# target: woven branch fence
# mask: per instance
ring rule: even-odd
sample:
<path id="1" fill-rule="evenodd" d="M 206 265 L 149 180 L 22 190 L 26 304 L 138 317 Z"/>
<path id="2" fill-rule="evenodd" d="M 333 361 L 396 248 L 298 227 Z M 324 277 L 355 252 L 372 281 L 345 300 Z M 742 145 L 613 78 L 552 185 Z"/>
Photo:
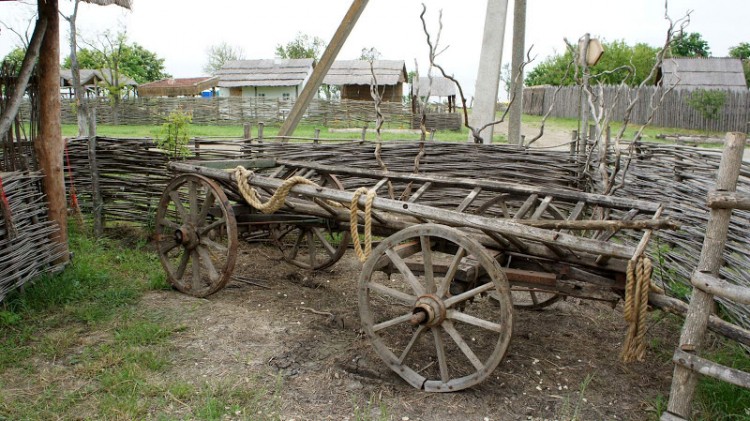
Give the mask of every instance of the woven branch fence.
<path id="1" fill-rule="evenodd" d="M 666 95 L 664 102 L 655 112 L 652 126 L 717 131 L 731 131 L 748 132 L 750 119 L 750 92 L 727 92 L 724 106 L 715 120 L 707 120 L 697 111 L 687 104 L 692 91 L 683 90 L 674 90 Z M 555 96 L 556 86 L 524 88 L 523 101 L 524 114 L 543 115 L 553 106 L 551 117 L 578 118 L 581 101 L 581 87 L 570 86 L 562 87 Z M 632 88 L 612 86 L 606 86 L 603 91 L 606 104 L 614 104 L 612 111 L 612 121 L 622 121 L 630 98 L 638 95 L 639 99 L 632 111 L 630 120 L 634 124 L 644 124 L 651 111 L 649 103 L 655 92 L 660 95 L 662 89 L 657 87 Z"/>
<path id="2" fill-rule="evenodd" d="M 294 101 L 235 97 L 214 97 L 210 98 L 140 98 L 123 100 L 116 108 L 106 99 L 93 99 L 91 103 L 95 106 L 97 123 L 107 125 L 117 124 L 126 125 L 160 125 L 171 112 L 180 109 L 192 113 L 194 125 L 240 125 L 247 123 L 281 124 L 286 118 L 294 105 Z M 343 100 L 339 101 L 313 100 L 302 119 L 302 123 L 324 127 L 360 128 L 367 125 L 374 127 L 376 119 L 375 107 L 372 101 Z M 401 103 L 383 102 L 380 107 L 386 122 L 384 127 L 405 129 L 419 127 L 419 119 L 414 116 L 409 106 Z M 427 129 L 444 130 L 459 130 L 463 124 L 461 114 L 440 112 L 430 109 L 427 116 Z M 74 100 L 62 99 L 62 123 L 67 124 L 77 124 Z M 20 115 L 28 117 L 29 104 L 25 103 L 22 107 Z"/>
<path id="3" fill-rule="evenodd" d="M 0 301 L 11 291 L 46 272 L 55 272 L 61 268 L 53 263 L 60 258 L 65 251 L 50 240 L 50 236 L 58 231 L 58 226 L 47 220 L 47 208 L 45 197 L 41 191 L 41 172 L 1 172 L 0 177 L 2 181 L 2 187 L 9 205 L 10 222 L 0 214 Z M 3 202 L 0 207 L 6 206 Z"/>

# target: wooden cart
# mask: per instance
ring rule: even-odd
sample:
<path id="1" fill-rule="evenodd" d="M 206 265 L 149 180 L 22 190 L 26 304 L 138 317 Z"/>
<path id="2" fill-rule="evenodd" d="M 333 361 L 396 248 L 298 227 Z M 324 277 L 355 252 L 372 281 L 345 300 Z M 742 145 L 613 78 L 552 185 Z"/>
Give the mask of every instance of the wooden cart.
<path id="1" fill-rule="evenodd" d="M 165 189 L 156 216 L 158 252 L 172 286 L 187 294 L 203 297 L 222 289 L 232 276 L 240 239 L 262 239 L 278 246 L 289 263 L 314 271 L 334 265 L 350 246 L 351 206 L 359 186 L 378 192 L 367 212 L 357 212 L 359 233 L 366 223 L 380 240 L 364 262 L 358 283 L 359 309 L 362 328 L 385 363 L 414 387 L 435 392 L 456 391 L 478 384 L 488 377 L 503 358 L 511 337 L 513 307 L 541 308 L 565 296 L 615 301 L 624 294 L 627 261 L 643 252 L 650 230 L 671 225 L 660 217 L 660 204 L 553 188 L 544 188 L 483 179 L 461 179 L 357 169 L 277 159 L 169 164 L 177 175 Z M 264 215 L 246 204 L 232 169 L 239 165 L 255 171 L 245 179 L 264 201 L 295 175 L 313 181 L 315 185 L 298 184 L 291 188 L 278 212 Z M 355 202 L 361 210 L 367 207 L 365 194 Z"/>

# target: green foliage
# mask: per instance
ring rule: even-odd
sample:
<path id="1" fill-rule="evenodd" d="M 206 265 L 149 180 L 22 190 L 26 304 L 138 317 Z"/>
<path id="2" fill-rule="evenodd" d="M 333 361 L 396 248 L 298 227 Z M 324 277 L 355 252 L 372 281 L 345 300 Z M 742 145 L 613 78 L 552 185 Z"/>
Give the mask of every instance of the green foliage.
<path id="1" fill-rule="evenodd" d="M 190 131 L 190 126 L 192 122 L 192 114 L 179 109 L 170 113 L 162 127 L 160 135 L 156 139 L 157 146 L 167 152 L 169 156 L 178 158 L 187 156 L 189 152 L 187 145 L 189 141 Z"/>
<path id="2" fill-rule="evenodd" d="M 694 418 L 700 420 L 731 421 L 750 421 L 750 390 L 707 377 L 701 377 L 696 393 L 696 406 L 699 415 Z M 705 358 L 726 366 L 750 373 L 750 356 L 740 345 L 727 341 L 720 350 L 708 353 Z"/>
<path id="3" fill-rule="evenodd" d="M 226 62 L 234 60 L 240 60 L 244 59 L 244 51 L 239 47 L 232 46 L 225 42 L 211 46 L 206 50 L 207 58 L 207 62 L 204 67 L 203 70 L 207 73 L 214 75 L 223 67 Z"/>
<path id="4" fill-rule="evenodd" d="M 3 58 L 3 62 L 7 63 L 13 71 L 14 73 L 18 74 L 20 71 L 24 57 L 25 57 L 26 49 L 19 47 L 17 47 L 12 50 Z"/>
<path id="5" fill-rule="evenodd" d="M 589 69 L 594 78 L 593 82 L 601 82 L 606 85 L 614 85 L 625 83 L 631 86 L 637 86 L 648 77 L 656 61 L 656 57 L 659 49 L 640 42 L 631 47 L 622 40 L 616 40 L 612 42 L 603 42 L 604 54 L 598 63 Z M 526 86 L 547 85 L 557 86 L 562 85 L 575 85 L 575 69 L 573 65 L 573 54 L 567 50 L 564 54 L 560 54 L 549 57 L 543 61 L 528 73 L 525 82 Z M 611 71 L 619 68 L 617 72 L 601 74 L 606 71 Z M 628 69 L 632 69 L 633 75 Z"/>
<path id="6" fill-rule="evenodd" d="M 80 69 L 99 69 L 116 70 L 133 79 L 140 84 L 171 77 L 164 70 L 164 59 L 159 57 L 153 52 L 136 43 L 128 44 L 125 33 L 118 33 L 112 46 L 107 45 L 103 42 L 96 48 L 83 48 L 76 53 Z M 70 69 L 71 63 L 69 55 L 63 62 L 63 68 Z M 113 69 L 113 63 L 117 63 L 117 69 Z"/>
<path id="7" fill-rule="evenodd" d="M 369 47 L 371 48 L 362 48 L 360 56 L 359 55 L 358 60 L 373 61 L 378 60 L 381 58 L 382 54 L 374 47 Z"/>
<path id="8" fill-rule="evenodd" d="M 742 60 L 743 68 L 747 85 L 750 86 L 750 43 L 746 42 L 742 42 L 736 46 L 730 48 L 729 53 L 730 57 L 738 58 Z"/>
<path id="9" fill-rule="evenodd" d="M 711 54 L 707 41 L 703 40 L 702 35 L 696 32 L 690 33 L 681 32 L 674 37 L 671 47 L 671 53 L 673 57 L 709 57 Z"/>
<path id="10" fill-rule="evenodd" d="M 724 106 L 726 99 L 726 92 L 717 90 L 707 90 L 699 89 L 691 93 L 691 97 L 687 100 L 688 105 L 700 113 L 706 121 L 706 128 L 708 124 L 708 121 L 716 119 Z"/>
<path id="11" fill-rule="evenodd" d="M 289 42 L 285 45 L 279 44 L 276 47 L 275 54 L 278 58 L 287 59 L 297 59 L 312 58 L 317 62 L 326 46 L 325 41 L 321 38 L 316 36 L 312 37 L 301 32 L 296 35 L 295 39 Z"/>

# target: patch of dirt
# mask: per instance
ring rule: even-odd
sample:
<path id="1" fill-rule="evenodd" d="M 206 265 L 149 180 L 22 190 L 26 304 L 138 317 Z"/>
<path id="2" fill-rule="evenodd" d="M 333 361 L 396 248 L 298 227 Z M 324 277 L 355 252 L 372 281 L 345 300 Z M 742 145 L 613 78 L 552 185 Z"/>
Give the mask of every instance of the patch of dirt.
<path id="1" fill-rule="evenodd" d="M 512 340 L 504 359 L 488 379 L 476 387 L 453 393 L 426 393 L 410 386 L 383 363 L 360 330 L 356 292 L 360 265 L 351 251 L 331 269 L 312 275 L 280 260 L 268 246 L 242 244 L 235 274 L 254 283 L 235 282 L 207 299 L 193 298 L 171 290 L 148 293 L 142 303 L 180 321 L 187 328 L 174 334 L 174 370 L 166 375 L 190 383 L 209 379 L 252 388 L 263 387 L 278 394 L 278 412 L 283 420 L 336 419 L 452 420 L 456 419 L 487 420 L 597 419 L 636 420 L 656 419 L 651 403 L 668 395 L 672 371 L 670 360 L 677 338 L 677 328 L 653 314 L 647 339 L 651 342 L 645 363 L 622 364 L 618 357 L 626 331 L 621 305 L 615 309 L 601 303 L 568 298 L 540 311 L 514 311 Z"/>

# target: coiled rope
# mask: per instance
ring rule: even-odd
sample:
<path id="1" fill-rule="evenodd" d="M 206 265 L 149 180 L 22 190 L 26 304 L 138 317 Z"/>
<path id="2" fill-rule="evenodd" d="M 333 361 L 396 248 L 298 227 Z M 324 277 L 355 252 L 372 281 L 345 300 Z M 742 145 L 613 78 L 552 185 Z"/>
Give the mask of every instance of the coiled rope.
<path id="1" fill-rule="evenodd" d="M 375 191 L 362 187 L 355 191 L 349 207 L 350 213 L 350 230 L 355 252 L 361 263 L 370 256 L 372 249 L 372 212 L 373 202 L 376 195 Z M 300 176 L 291 177 L 283 182 L 280 186 L 264 204 L 258 193 L 250 184 L 248 179 L 255 174 L 240 165 L 234 169 L 234 174 L 240 192 L 247 203 L 264 214 L 271 214 L 283 207 L 286 198 L 294 186 L 301 184 L 319 187 L 315 182 Z M 358 205 L 359 199 L 362 195 L 366 195 L 364 214 L 364 248 L 360 243 L 358 229 Z M 330 206 L 343 207 L 339 202 L 327 201 Z"/>
<path id="2" fill-rule="evenodd" d="M 626 294 L 624 308 L 624 316 L 629 325 L 626 339 L 620 356 L 623 362 L 644 361 L 646 350 L 645 336 L 647 329 L 647 321 L 648 295 L 651 288 L 652 262 L 648 257 L 642 255 L 634 259 L 631 259 L 628 263 L 626 279 Z"/>

